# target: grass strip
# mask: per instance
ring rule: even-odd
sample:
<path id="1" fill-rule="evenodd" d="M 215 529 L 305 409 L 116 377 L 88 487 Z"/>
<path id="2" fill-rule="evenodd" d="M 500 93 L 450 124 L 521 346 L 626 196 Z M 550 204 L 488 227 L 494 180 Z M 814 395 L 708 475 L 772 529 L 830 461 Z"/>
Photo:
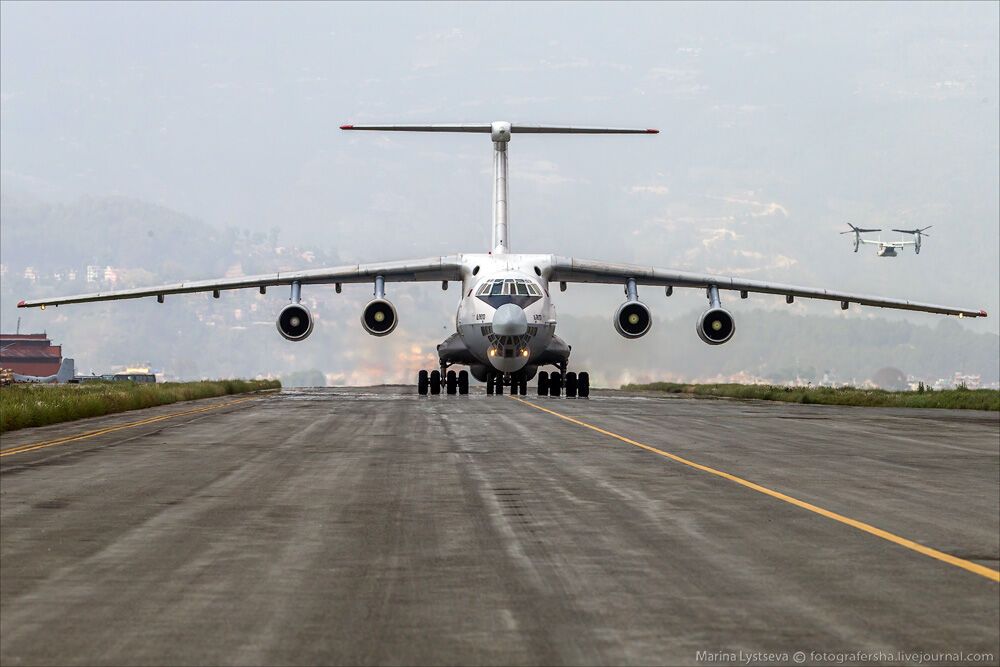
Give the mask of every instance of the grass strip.
<path id="1" fill-rule="evenodd" d="M 647 384 L 627 384 L 622 386 L 622 390 L 650 390 L 668 393 L 764 400 L 813 404 L 879 407 L 934 408 L 1000 411 L 1000 390 L 986 389 L 973 390 L 960 388 L 951 390 L 901 391 L 896 392 L 876 389 L 863 389 L 852 387 L 792 387 L 769 385 L 723 384 L 692 384 L 656 382 Z"/>
<path id="2" fill-rule="evenodd" d="M 278 380 L 219 380 L 197 382 L 140 384 L 129 382 L 92 382 L 60 385 L 16 384 L 0 387 L 0 433 L 30 427 L 41 426 L 168 404 L 182 401 L 244 393 L 282 387 Z"/>

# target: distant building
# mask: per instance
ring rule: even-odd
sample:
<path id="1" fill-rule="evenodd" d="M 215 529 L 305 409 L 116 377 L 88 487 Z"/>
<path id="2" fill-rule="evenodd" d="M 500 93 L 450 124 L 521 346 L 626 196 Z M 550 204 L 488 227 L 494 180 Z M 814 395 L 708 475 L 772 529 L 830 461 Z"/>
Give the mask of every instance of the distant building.
<path id="1" fill-rule="evenodd" d="M 101 267 L 97 265 L 88 265 L 86 268 L 86 281 L 89 283 L 95 283 L 100 281 L 103 271 Z"/>
<path id="2" fill-rule="evenodd" d="M 957 388 L 963 386 L 968 389 L 981 389 L 982 381 L 981 375 L 973 374 L 964 374 L 957 371 L 954 373 L 953 386 Z"/>
<path id="3" fill-rule="evenodd" d="M 62 359 L 61 346 L 53 345 L 44 332 L 40 334 L 0 334 L 0 368 L 10 369 L 17 373 L 25 375 L 46 376 L 56 374 L 59 370 Z"/>

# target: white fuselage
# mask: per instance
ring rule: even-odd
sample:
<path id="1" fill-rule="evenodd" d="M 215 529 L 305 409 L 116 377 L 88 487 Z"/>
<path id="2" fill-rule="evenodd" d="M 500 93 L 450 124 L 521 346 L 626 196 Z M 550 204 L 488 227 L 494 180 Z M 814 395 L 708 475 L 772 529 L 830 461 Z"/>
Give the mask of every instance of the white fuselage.
<path id="1" fill-rule="evenodd" d="M 457 310 L 456 323 L 457 332 L 472 355 L 482 363 L 504 373 L 518 372 L 528 364 L 537 362 L 552 341 L 556 325 L 556 313 L 549 294 L 548 284 L 551 262 L 551 255 L 504 254 L 470 254 L 462 256 L 463 268 L 462 296 Z M 522 311 L 524 316 L 524 326 L 518 327 L 509 321 L 508 313 L 518 316 Z M 504 308 L 504 321 L 493 329 L 499 308 Z"/>
<path id="2" fill-rule="evenodd" d="M 899 246 L 884 244 L 879 244 L 877 251 L 878 256 L 883 257 L 893 257 L 897 256 L 897 249 L 901 249 Z"/>

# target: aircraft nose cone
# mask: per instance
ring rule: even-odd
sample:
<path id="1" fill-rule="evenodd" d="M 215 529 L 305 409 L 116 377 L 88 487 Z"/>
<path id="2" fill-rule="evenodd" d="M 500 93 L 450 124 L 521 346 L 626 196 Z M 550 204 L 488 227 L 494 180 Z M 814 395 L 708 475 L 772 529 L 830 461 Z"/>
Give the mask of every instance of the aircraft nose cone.
<path id="1" fill-rule="evenodd" d="M 527 331 L 527 321 L 525 313 L 521 307 L 512 303 L 508 303 L 499 307 L 494 315 L 492 324 L 493 332 L 498 335 L 507 336 L 519 336 L 524 335 Z"/>

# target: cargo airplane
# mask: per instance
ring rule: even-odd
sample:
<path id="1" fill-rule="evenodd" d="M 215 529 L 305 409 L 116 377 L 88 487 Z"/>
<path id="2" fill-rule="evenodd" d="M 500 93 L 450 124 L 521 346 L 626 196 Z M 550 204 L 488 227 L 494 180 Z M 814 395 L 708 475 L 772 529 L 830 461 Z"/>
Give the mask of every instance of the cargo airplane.
<path id="1" fill-rule="evenodd" d="M 338 294 L 345 283 L 367 283 L 373 287 L 373 298 L 361 311 L 361 326 L 372 336 L 387 336 L 397 327 L 399 313 L 386 296 L 386 285 L 395 282 L 439 282 L 445 290 L 452 281 L 462 285 L 453 334 L 437 346 L 439 368 L 418 373 L 417 384 L 419 394 L 466 394 L 469 390 L 469 374 L 486 384 L 487 394 L 501 394 L 507 386 L 512 394 L 526 394 L 528 381 L 538 374 L 538 395 L 589 396 L 589 373 L 569 371 L 570 346 L 556 334 L 557 319 L 550 287 L 557 285 L 561 292 L 570 283 L 620 284 L 625 298 L 611 318 L 616 332 L 628 339 L 637 339 L 649 333 L 653 321 L 649 307 L 639 297 L 639 287 L 661 287 L 669 297 L 675 288 L 703 289 L 709 306 L 695 323 L 696 334 L 708 345 L 727 343 L 735 334 L 735 319 L 722 305 L 722 293 L 733 292 L 745 300 L 750 293 L 776 294 L 791 304 L 796 297 L 837 301 L 844 310 L 852 304 L 971 317 L 986 317 L 985 311 L 763 281 L 689 272 L 643 265 L 611 263 L 549 254 L 521 254 L 510 251 L 508 228 L 508 146 L 514 134 L 656 134 L 658 130 L 527 125 L 500 121 L 483 124 L 386 125 L 343 125 L 342 130 L 481 133 L 489 135 L 493 146 L 493 204 L 492 245 L 488 252 L 445 256 L 200 281 L 20 302 L 19 307 L 43 307 L 88 302 L 154 297 L 162 303 L 167 295 L 210 291 L 216 299 L 223 290 L 257 288 L 263 295 L 268 287 L 283 286 L 290 290 L 289 303 L 278 312 L 276 324 L 280 335 L 290 341 L 301 341 L 311 334 L 315 320 L 301 300 L 302 288 L 333 284 Z M 543 367 L 554 367 L 552 373 L 538 370 Z M 456 373 L 451 366 L 469 367 Z"/>

